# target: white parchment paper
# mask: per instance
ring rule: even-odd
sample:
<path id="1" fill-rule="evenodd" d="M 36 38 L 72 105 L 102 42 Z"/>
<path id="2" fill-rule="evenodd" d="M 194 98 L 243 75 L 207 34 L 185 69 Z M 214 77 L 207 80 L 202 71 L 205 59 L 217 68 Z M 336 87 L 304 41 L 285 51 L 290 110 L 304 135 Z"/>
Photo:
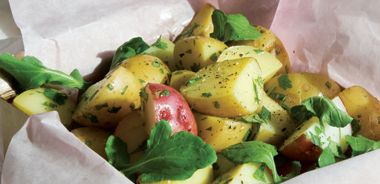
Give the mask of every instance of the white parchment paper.
<path id="1" fill-rule="evenodd" d="M 59 0 L 51 1 L 11 0 L 11 7 L 15 21 L 21 30 L 26 53 L 40 58 L 45 65 L 68 72 L 77 67 L 84 74 L 89 74 L 105 57 L 109 57 L 117 46 L 134 36 L 141 36 L 150 43 L 160 35 L 177 34 L 194 13 L 191 7 L 199 9 L 206 0 L 192 0 L 188 2 L 183 0 L 108 0 Z M 271 28 L 283 41 L 289 53 L 294 70 L 326 73 L 345 87 L 355 84 L 359 84 L 370 90 L 375 96 L 380 97 L 380 90 L 378 86 L 380 78 L 377 72 L 380 68 L 378 60 L 380 53 L 380 13 L 377 9 L 380 5 L 379 1 L 341 0 L 330 1 L 322 0 L 209 0 L 212 4 L 230 13 L 243 13 L 254 23 L 270 27 L 274 15 L 274 19 Z M 8 184 L 33 183 L 128 183 L 123 176 L 88 148 L 82 144 L 60 124 L 56 113 L 47 113 L 30 118 L 25 125 L 13 138 L 5 158 L 1 182 Z M 370 153 L 304 174 L 289 181 L 286 183 L 377 183 L 380 166 L 380 151 L 375 151 Z M 12 117 L 0 117 L 0 123 L 11 123 Z"/>

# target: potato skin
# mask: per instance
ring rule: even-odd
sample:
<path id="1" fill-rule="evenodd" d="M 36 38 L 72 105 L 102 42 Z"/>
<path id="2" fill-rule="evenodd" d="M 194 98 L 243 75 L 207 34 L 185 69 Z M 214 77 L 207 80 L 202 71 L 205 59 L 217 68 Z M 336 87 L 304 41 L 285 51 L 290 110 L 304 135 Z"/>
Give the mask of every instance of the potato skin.
<path id="1" fill-rule="evenodd" d="M 198 36 L 209 37 L 209 36 L 214 30 L 212 19 L 212 15 L 215 9 L 212 5 L 208 4 L 205 4 L 194 16 L 190 23 L 185 27 L 181 34 L 177 36 L 176 41 L 192 36 Z"/>
<path id="2" fill-rule="evenodd" d="M 136 79 L 132 73 L 123 67 L 119 67 L 106 76 L 106 78 L 89 87 L 83 95 L 73 115 L 73 119 L 78 123 L 84 126 L 91 126 L 107 128 L 114 128 L 127 114 L 140 107 L 140 98 L 139 94 L 141 86 L 140 82 Z"/>
<path id="3" fill-rule="evenodd" d="M 264 88 L 267 94 L 281 105 L 284 107 L 290 108 L 294 106 L 302 103 L 302 101 L 314 96 L 319 96 L 321 93 L 331 99 L 336 96 L 341 91 L 341 87 L 333 80 L 326 76 L 321 74 L 309 73 L 291 73 L 287 74 L 282 74 L 273 78 L 266 83 L 265 84 Z M 280 84 L 281 78 L 288 78 L 291 82 L 291 88 L 284 88 Z M 279 95 L 283 95 L 286 97 L 283 101 Z"/>
<path id="4" fill-rule="evenodd" d="M 184 96 L 192 108 L 198 112 L 205 114 L 221 117 L 234 117 L 252 114 L 261 108 L 262 102 L 262 93 L 263 95 L 262 84 L 261 71 L 259 66 L 255 60 L 251 58 L 240 58 L 242 59 L 232 60 L 217 63 L 207 66 L 196 73 L 196 76 L 189 80 L 188 85 L 181 87 L 181 92 Z"/>
<path id="5" fill-rule="evenodd" d="M 199 137 L 201 137 L 205 142 L 209 144 L 213 147 L 215 151 L 219 152 L 224 149 L 232 145 L 240 143 L 244 141 L 244 139 L 249 132 L 251 128 L 251 124 L 249 124 L 230 119 L 211 116 L 201 114 L 197 113 L 193 113 L 197 122 L 199 133 Z"/>
<path id="6" fill-rule="evenodd" d="M 114 132 L 114 135 L 118 137 L 124 141 L 127 145 L 128 153 L 131 153 L 138 149 L 144 142 L 148 137 L 148 135 L 145 130 L 145 123 L 143 119 L 143 118 L 138 111 L 134 111 L 130 113 L 123 119 L 123 120 L 119 122 Z"/>
<path id="7" fill-rule="evenodd" d="M 373 96 L 367 91 L 363 88 L 359 86 L 353 86 L 342 91 L 339 95 L 349 115 L 357 120 L 360 126 L 359 134 L 373 140 L 380 140 L 380 101 Z"/>
<path id="8" fill-rule="evenodd" d="M 278 72 L 278 74 L 285 73 L 289 73 L 291 68 L 290 60 L 289 59 L 288 54 L 283 44 L 279 38 L 271 31 L 268 29 L 261 26 L 256 26 L 257 30 L 261 32 L 261 36 L 259 39 L 250 41 L 241 41 L 233 42 L 232 45 L 247 45 L 255 47 L 271 53 L 277 57 L 283 65 L 281 69 Z"/>
<path id="9" fill-rule="evenodd" d="M 287 156 L 288 158 L 296 160 L 309 161 L 313 162 L 317 160 L 322 152 L 322 149 L 312 143 L 312 141 L 305 136 L 307 135 L 302 135 L 293 142 L 285 147 L 281 150 L 281 153 Z"/>
<path id="10" fill-rule="evenodd" d="M 185 70 L 178 70 L 174 72 L 173 72 L 171 76 L 170 82 L 170 86 L 176 89 L 176 90 L 180 90 L 181 87 L 186 84 L 186 82 L 190 79 L 195 76 L 195 73 L 191 71 Z"/>
<path id="11" fill-rule="evenodd" d="M 227 46 L 222 42 L 213 38 L 207 37 L 193 36 L 180 40 L 175 43 L 174 52 L 174 58 L 173 62 L 169 62 L 169 66 L 172 71 L 184 69 L 193 71 L 195 72 L 204 67 L 211 64 L 215 63 L 218 57 Z"/>
<path id="12" fill-rule="evenodd" d="M 107 159 L 105 151 L 105 148 L 106 142 L 111 133 L 99 128 L 91 127 L 80 127 L 82 128 L 73 129 L 71 132 L 82 142 L 98 154 L 104 158 Z"/>
<path id="13" fill-rule="evenodd" d="M 167 65 L 157 57 L 148 55 L 138 55 L 133 57 L 129 58 L 121 63 L 120 65 L 128 70 L 138 79 L 142 86 L 144 86 L 148 83 L 165 83 L 169 81 L 170 71 Z"/>

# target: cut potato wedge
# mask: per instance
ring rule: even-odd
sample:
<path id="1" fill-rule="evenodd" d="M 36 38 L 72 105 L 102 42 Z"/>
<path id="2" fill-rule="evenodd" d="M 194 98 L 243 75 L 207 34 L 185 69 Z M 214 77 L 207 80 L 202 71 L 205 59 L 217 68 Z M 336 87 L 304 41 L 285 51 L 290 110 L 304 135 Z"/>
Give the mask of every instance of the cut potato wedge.
<path id="1" fill-rule="evenodd" d="M 173 72 L 171 76 L 170 82 L 170 86 L 176 89 L 176 90 L 180 90 L 180 86 L 181 87 L 186 84 L 188 80 L 195 76 L 195 73 L 191 71 L 185 70 L 180 70 Z"/>
<path id="2" fill-rule="evenodd" d="M 138 149 L 147 139 L 148 135 L 145 130 L 145 124 L 143 119 L 138 111 L 134 111 L 130 113 L 119 123 L 115 130 L 114 135 L 118 137 L 124 141 L 127 145 L 128 153 L 131 153 Z"/>
<path id="3" fill-rule="evenodd" d="M 252 114 L 261 108 L 262 102 L 262 81 L 260 68 L 253 58 L 241 58 L 243 59 L 232 60 L 216 63 L 206 67 L 197 72 L 195 77 L 194 77 L 188 81 L 187 85 L 181 88 L 181 92 L 189 103 L 192 108 L 200 113 L 222 117 L 231 117 L 242 116 Z"/>
<path id="4" fill-rule="evenodd" d="M 201 9 L 196 13 L 191 21 L 184 29 L 181 33 L 176 39 L 177 41 L 187 37 L 194 36 L 201 36 L 208 37 L 212 33 L 214 28 L 213 29 L 212 15 L 214 11 L 215 10 L 213 6 L 209 4 L 205 4 L 202 9 Z"/>
<path id="5" fill-rule="evenodd" d="M 216 62 L 218 57 L 227 46 L 222 42 L 213 38 L 207 37 L 203 37 L 195 36 L 180 40 L 175 43 L 174 54 L 174 58 L 173 62 L 169 63 L 169 66 L 172 71 L 184 69 L 193 71 L 195 72 L 204 67 L 208 65 L 212 64 Z"/>
<path id="6" fill-rule="evenodd" d="M 83 128 L 78 128 L 71 131 L 79 140 L 85 144 L 94 151 L 101 156 L 106 159 L 107 157 L 106 158 L 105 148 L 106 142 L 111 133 L 106 131 L 105 130 L 93 127 L 81 127 Z"/>
<path id="7" fill-rule="evenodd" d="M 233 45 L 245 45 L 252 46 L 257 48 L 268 52 L 271 53 L 276 56 L 278 60 L 282 63 L 282 66 L 278 73 L 287 73 L 291 70 L 291 65 L 289 59 L 288 54 L 280 39 L 271 31 L 269 29 L 259 26 L 255 27 L 261 32 L 261 36 L 259 39 L 255 40 L 243 41 L 233 42 L 232 46 Z"/>
<path id="8" fill-rule="evenodd" d="M 46 96 L 44 93 L 47 90 L 51 90 L 54 92 L 59 93 L 67 97 L 66 95 L 56 90 L 52 89 L 36 88 L 25 91 L 16 97 L 13 101 L 13 105 L 15 106 L 26 114 L 30 116 L 30 115 L 42 113 L 52 111 L 58 111 L 62 124 L 67 127 L 71 126 L 72 120 L 71 116 L 75 108 L 75 103 L 68 99 L 62 99 L 63 101 L 59 104 Z"/>
<path id="9" fill-rule="evenodd" d="M 274 56 L 268 52 L 265 51 L 251 46 L 232 46 L 223 51 L 221 55 L 219 57 L 217 61 L 218 62 L 220 62 L 228 60 L 238 59 L 244 57 L 251 57 L 255 58 L 261 69 L 264 82 L 265 82 L 272 78 L 282 67 L 282 65 L 280 61 Z"/>
<path id="10" fill-rule="evenodd" d="M 339 95 L 349 115 L 357 120 L 360 126 L 360 131 L 359 129 L 358 134 L 362 135 L 370 139 L 375 140 L 380 140 L 380 101 L 370 94 L 368 91 L 361 87 L 357 86 L 353 86 L 342 91 Z"/>
<path id="11" fill-rule="evenodd" d="M 141 83 L 136 79 L 132 73 L 123 67 L 118 67 L 104 79 L 89 87 L 83 95 L 79 104 L 73 115 L 73 119 L 80 124 L 84 126 L 94 126 L 107 128 L 116 127 L 119 122 L 128 114 L 134 110 L 140 108 L 140 98 L 139 94 L 141 87 Z"/>
<path id="12" fill-rule="evenodd" d="M 341 90 L 340 86 L 333 80 L 326 76 L 321 74 L 307 73 L 291 73 L 287 74 L 282 74 L 271 79 L 266 83 L 264 88 L 266 92 L 269 96 L 275 100 L 282 106 L 289 109 L 294 106 L 302 103 L 302 101 L 314 96 L 318 96 L 321 94 L 331 99 L 338 95 Z"/>
<path id="13" fill-rule="evenodd" d="M 201 137 L 204 141 L 212 146 L 217 153 L 224 149 L 232 145 L 237 144 L 243 142 L 246 137 L 249 133 L 252 125 L 234 120 L 212 116 L 204 115 L 198 113 L 194 113 L 195 118 L 198 126 L 199 133 L 199 137 Z"/>
<path id="14" fill-rule="evenodd" d="M 274 183 L 274 182 L 270 173 L 268 169 L 265 166 L 264 174 L 263 178 L 265 178 L 265 182 L 258 179 L 254 177 L 254 173 L 258 170 L 261 169 L 262 164 L 260 163 L 245 163 L 247 164 L 242 164 L 237 166 L 221 176 L 212 182 L 212 184 L 240 184 L 244 183 L 251 184 L 269 184 Z"/>
<path id="15" fill-rule="evenodd" d="M 211 165 L 201 169 L 197 170 L 191 177 L 185 180 L 166 180 L 158 182 L 148 183 L 151 184 L 208 184 L 212 182 L 213 178 L 213 170 Z M 147 183 L 139 182 L 142 184 L 149 184 Z"/>
<path id="16" fill-rule="evenodd" d="M 352 135 L 352 130 L 350 124 L 343 128 L 332 127 L 326 123 L 322 125 L 317 117 L 313 117 L 302 124 L 301 124 L 291 136 L 285 140 L 284 144 L 280 147 L 280 152 L 289 158 L 296 160 L 305 161 L 317 161 L 323 149 L 327 147 L 331 141 L 338 145 L 343 152 L 347 151 L 348 146 L 346 140 L 346 135 Z M 317 139 L 318 143 L 315 142 Z"/>
<path id="17" fill-rule="evenodd" d="M 153 44 L 153 45 L 143 52 L 144 54 L 151 55 L 157 57 L 163 61 L 167 66 L 170 61 L 171 63 L 173 59 L 174 47 L 174 43 L 172 42 L 168 39 L 161 37 Z"/>
<path id="18" fill-rule="evenodd" d="M 169 81 L 170 71 L 166 64 L 156 57 L 148 55 L 138 55 L 133 57 L 132 57 L 122 62 L 120 65 L 128 70 L 138 79 L 142 86 L 144 86 L 148 83 L 165 83 Z"/>
<path id="19" fill-rule="evenodd" d="M 263 105 L 271 114 L 271 120 L 267 123 L 260 124 L 259 129 L 256 131 L 254 130 L 256 133 L 254 140 L 260 141 L 278 146 L 280 146 L 287 137 L 294 131 L 298 124 L 292 121 L 287 111 L 280 106 L 280 105 L 265 94 L 263 96 Z"/>

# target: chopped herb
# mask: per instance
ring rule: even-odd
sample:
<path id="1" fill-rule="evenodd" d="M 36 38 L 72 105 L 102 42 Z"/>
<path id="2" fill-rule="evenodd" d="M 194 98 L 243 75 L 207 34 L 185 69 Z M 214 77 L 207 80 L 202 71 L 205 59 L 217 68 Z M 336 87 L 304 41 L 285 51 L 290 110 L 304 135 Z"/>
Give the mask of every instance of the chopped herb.
<path id="1" fill-rule="evenodd" d="M 378 116 L 377 119 L 378 124 L 380 124 L 380 116 Z"/>
<path id="2" fill-rule="evenodd" d="M 146 83 L 146 81 L 142 79 L 139 79 L 139 82 L 142 83 Z"/>
<path id="3" fill-rule="evenodd" d="M 119 111 L 122 107 L 121 106 L 117 107 L 113 107 L 115 106 L 108 108 L 107 112 L 108 111 L 110 113 L 118 113 Z"/>
<path id="4" fill-rule="evenodd" d="M 57 104 L 45 101 L 42 105 L 43 105 L 51 109 L 55 109 L 59 106 Z"/>
<path id="5" fill-rule="evenodd" d="M 256 49 L 254 50 L 256 54 L 259 54 L 263 52 L 264 51 L 260 49 Z"/>
<path id="6" fill-rule="evenodd" d="M 162 40 L 161 36 L 151 45 L 160 49 L 164 49 L 168 48 L 167 42 L 166 44 L 163 40 L 162 42 Z"/>
<path id="7" fill-rule="evenodd" d="M 250 138 L 253 133 L 252 128 L 248 129 L 248 130 L 245 134 L 243 138 L 243 141 L 249 141 Z"/>
<path id="8" fill-rule="evenodd" d="M 146 102 L 148 99 L 148 94 L 144 91 L 146 90 L 142 89 L 139 94 L 139 95 L 144 102 Z"/>
<path id="9" fill-rule="evenodd" d="M 213 53 L 210 57 L 210 59 L 214 62 L 216 62 L 218 58 L 218 54 L 217 53 Z"/>
<path id="10" fill-rule="evenodd" d="M 91 101 L 96 95 L 99 91 L 100 90 L 96 90 L 89 98 L 89 101 Z"/>
<path id="11" fill-rule="evenodd" d="M 152 60 L 152 66 L 158 68 L 162 65 L 161 64 L 158 60 L 154 60 L 153 62 Z"/>
<path id="12" fill-rule="evenodd" d="M 128 88 L 128 85 L 125 85 L 121 92 L 121 95 L 124 95 Z"/>
<path id="13" fill-rule="evenodd" d="M 159 70 L 161 74 L 164 74 L 164 71 L 161 67 Z"/>
<path id="14" fill-rule="evenodd" d="M 202 93 L 202 97 L 211 97 L 213 95 L 209 92 L 205 92 L 207 93 Z"/>
<path id="15" fill-rule="evenodd" d="M 187 86 L 195 84 L 196 82 L 202 79 L 202 77 L 198 76 L 197 76 L 193 78 L 188 81 L 186 85 L 189 85 Z"/>
<path id="16" fill-rule="evenodd" d="M 102 110 L 100 109 L 104 108 L 108 107 L 108 104 L 106 103 L 101 104 L 95 105 L 95 109 L 98 110 Z"/>
<path id="17" fill-rule="evenodd" d="M 111 92 L 114 88 L 114 87 L 111 83 L 107 84 L 106 88 L 107 87 Z"/>
<path id="18" fill-rule="evenodd" d="M 84 142 L 87 146 L 91 147 L 92 145 L 92 141 L 91 140 L 87 140 L 87 138 Z"/>
<path id="19" fill-rule="evenodd" d="M 185 51 L 185 53 L 190 54 L 192 54 L 192 50 L 191 49 L 187 49 L 189 50 Z"/>
<path id="20" fill-rule="evenodd" d="M 212 131 L 212 127 L 209 127 L 205 129 L 208 131 Z"/>
<path id="21" fill-rule="evenodd" d="M 289 74 L 282 74 L 278 79 L 279 86 L 283 89 L 285 90 L 291 88 L 292 88 L 292 82 L 289 80 L 288 75 Z"/>
<path id="22" fill-rule="evenodd" d="M 269 123 L 271 120 L 271 112 L 264 106 L 263 105 L 261 112 L 257 114 L 246 116 L 240 118 L 240 121 L 242 121 L 246 123 L 257 123 L 255 124 Z"/>
<path id="23" fill-rule="evenodd" d="M 193 72 L 197 72 L 200 68 L 202 66 L 198 63 L 193 63 L 192 67 L 191 65 L 191 69 Z"/>
<path id="24" fill-rule="evenodd" d="M 325 86 L 329 89 L 331 89 L 331 84 L 328 80 L 325 84 Z"/>
<path id="25" fill-rule="evenodd" d="M 170 91 L 168 90 L 164 90 L 159 93 L 159 97 L 168 96 L 170 96 Z"/>
<path id="26" fill-rule="evenodd" d="M 253 86 L 255 94 L 255 100 L 256 104 L 260 104 L 260 97 L 258 87 L 256 83 L 254 82 L 253 81 Z"/>
<path id="27" fill-rule="evenodd" d="M 187 27 L 185 29 L 178 37 L 188 37 L 193 35 L 194 30 L 198 27 L 199 27 L 199 24 L 195 23 L 191 25 L 190 25 Z"/>
<path id="28" fill-rule="evenodd" d="M 46 88 L 43 93 L 44 95 L 59 105 L 63 105 L 66 101 L 68 98 L 68 96 L 64 93 L 62 93 L 56 90 L 48 88 Z"/>
<path id="29" fill-rule="evenodd" d="M 129 106 L 132 111 L 136 109 L 134 108 L 136 108 L 134 103 L 130 104 Z"/>
<path id="30" fill-rule="evenodd" d="M 84 118 L 89 120 L 90 122 L 94 123 L 98 123 L 99 122 L 96 116 L 90 113 L 85 114 L 83 116 Z"/>
<path id="31" fill-rule="evenodd" d="M 219 109 L 220 107 L 220 103 L 218 101 L 214 101 L 213 104 L 216 109 Z"/>

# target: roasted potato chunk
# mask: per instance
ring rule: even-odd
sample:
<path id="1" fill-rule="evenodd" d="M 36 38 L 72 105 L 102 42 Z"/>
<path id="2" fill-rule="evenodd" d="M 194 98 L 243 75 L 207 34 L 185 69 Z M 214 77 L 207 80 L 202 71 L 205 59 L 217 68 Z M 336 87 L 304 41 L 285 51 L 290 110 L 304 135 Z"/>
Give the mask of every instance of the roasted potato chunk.
<path id="1" fill-rule="evenodd" d="M 78 128 L 71 131 L 79 140 L 85 144 L 94 151 L 101 156 L 106 159 L 107 157 L 106 158 L 105 148 L 106 142 L 111 133 L 106 131 L 105 130 L 93 127 L 81 127 L 83 128 Z"/>

